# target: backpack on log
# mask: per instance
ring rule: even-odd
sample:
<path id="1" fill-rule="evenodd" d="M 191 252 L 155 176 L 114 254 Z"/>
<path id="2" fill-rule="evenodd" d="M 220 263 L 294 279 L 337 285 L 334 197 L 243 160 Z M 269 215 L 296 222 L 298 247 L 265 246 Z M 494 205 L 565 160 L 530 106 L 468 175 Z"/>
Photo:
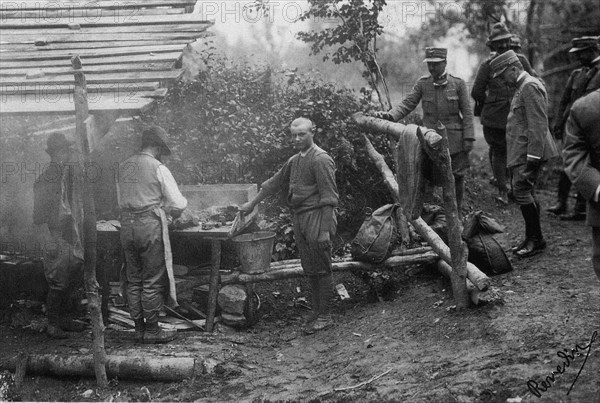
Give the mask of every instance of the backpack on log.
<path id="1" fill-rule="evenodd" d="M 395 219 L 396 215 L 396 209 L 401 206 L 397 204 L 388 204 L 383 206 L 371 213 L 368 213 L 357 234 L 351 243 L 351 254 L 354 260 L 376 263 L 382 263 L 391 253 L 392 247 L 397 236 L 397 231 Z"/>
<path id="2" fill-rule="evenodd" d="M 463 237 L 468 246 L 469 254 L 469 261 L 478 267 L 481 271 L 490 276 L 502 274 L 512 271 L 512 265 L 499 242 L 494 238 L 494 234 L 503 232 L 502 227 L 493 219 L 484 215 L 482 211 L 475 211 L 468 219 L 464 226 Z"/>

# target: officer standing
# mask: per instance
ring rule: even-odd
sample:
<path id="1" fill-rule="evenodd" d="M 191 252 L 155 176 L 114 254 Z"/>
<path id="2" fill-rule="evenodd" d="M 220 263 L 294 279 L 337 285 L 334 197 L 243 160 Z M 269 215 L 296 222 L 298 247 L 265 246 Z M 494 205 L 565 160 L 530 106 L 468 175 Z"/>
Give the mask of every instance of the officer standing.
<path id="1" fill-rule="evenodd" d="M 508 205 L 507 169 L 506 162 L 507 155 L 506 136 L 506 127 L 509 108 L 515 89 L 498 77 L 494 78 L 490 66 L 492 60 L 510 49 L 512 35 L 503 23 L 498 23 L 493 26 L 487 43 L 494 52 L 480 66 L 476 75 L 471 94 L 476 103 L 476 110 L 480 110 L 480 119 L 483 126 L 484 137 L 490 148 L 490 162 L 498 191 L 497 202 L 502 205 Z M 524 55 L 516 54 L 519 61 L 527 73 L 535 77 L 536 75 L 529 62 Z"/>
<path id="2" fill-rule="evenodd" d="M 452 170 L 455 182 L 458 209 L 461 210 L 464 188 L 464 177 L 469 167 L 469 153 L 473 148 L 473 142 L 475 141 L 473 123 L 473 113 L 468 94 L 467 86 L 463 80 L 446 72 L 447 60 L 447 49 L 428 47 L 425 52 L 426 56 L 424 60 L 427 64 L 430 75 L 423 76 L 417 81 L 409 95 L 399 104 L 387 112 L 377 112 L 374 116 L 392 121 L 398 121 L 402 119 L 415 109 L 420 102 L 422 103 L 423 115 L 423 125 L 435 130 L 438 120 L 446 127 L 451 157 Z"/>
<path id="3" fill-rule="evenodd" d="M 597 38 L 593 37 L 580 37 L 572 40 L 572 47 L 569 52 L 582 66 L 572 72 L 568 80 L 560 102 L 553 127 L 553 135 L 558 140 L 562 140 L 564 136 L 565 124 L 569 115 L 570 106 L 582 96 L 600 87 L 600 53 Z M 546 210 L 559 216 L 561 220 L 581 221 L 585 219 L 586 213 L 586 201 L 578 192 L 574 211 L 570 214 L 564 214 L 567 210 L 567 202 L 571 186 L 571 182 L 563 169 L 560 175 L 558 186 L 557 204 Z"/>
<path id="4" fill-rule="evenodd" d="M 511 101 L 506 130 L 507 144 L 507 165 L 511 172 L 512 187 L 515 200 L 519 205 L 525 222 L 526 232 L 525 239 L 512 250 L 517 256 L 522 258 L 531 256 L 545 249 L 546 243 L 543 237 L 540 221 L 540 208 L 535 199 L 535 186 L 543 163 L 549 159 L 559 155 L 549 130 L 547 111 L 547 95 L 544 85 L 537 79 L 525 72 L 515 52 L 510 50 L 491 60 L 490 65 L 494 78 L 499 78 L 515 89 L 514 96 Z"/>

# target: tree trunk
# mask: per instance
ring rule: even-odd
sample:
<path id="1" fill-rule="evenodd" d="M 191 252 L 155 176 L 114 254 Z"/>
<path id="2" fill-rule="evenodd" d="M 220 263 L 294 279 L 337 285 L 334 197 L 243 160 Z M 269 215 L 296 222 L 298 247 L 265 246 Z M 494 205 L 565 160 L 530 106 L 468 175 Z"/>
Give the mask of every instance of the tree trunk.
<path id="1" fill-rule="evenodd" d="M 152 380 L 170 382 L 178 382 L 184 379 L 189 379 L 204 372 L 202 360 L 191 357 L 131 356 L 132 355 L 120 356 L 108 355 L 106 359 L 106 366 L 111 378 Z M 71 355 L 35 354 L 28 356 L 27 373 L 32 374 L 62 376 L 60 377 L 83 376 L 90 377 L 94 375 L 95 358 L 89 355 Z M 4 369 L 13 371 L 17 365 L 13 359 L 0 365 Z"/>
<path id="2" fill-rule="evenodd" d="M 90 152 L 87 131 L 88 108 L 86 86 L 86 82 L 79 56 L 74 56 L 72 60 L 75 82 L 74 95 L 76 118 L 76 132 L 81 143 L 81 150 L 83 154 L 83 205 L 84 215 L 83 224 L 84 256 L 84 280 L 92 327 L 93 343 L 92 348 L 94 360 L 94 369 L 98 386 L 103 388 L 108 386 L 105 364 L 107 359 L 104 344 L 104 326 L 101 311 L 101 304 L 99 292 L 99 286 L 96 279 L 96 248 L 97 242 L 96 217 L 92 186 L 85 168 L 90 166 L 89 156 Z"/>

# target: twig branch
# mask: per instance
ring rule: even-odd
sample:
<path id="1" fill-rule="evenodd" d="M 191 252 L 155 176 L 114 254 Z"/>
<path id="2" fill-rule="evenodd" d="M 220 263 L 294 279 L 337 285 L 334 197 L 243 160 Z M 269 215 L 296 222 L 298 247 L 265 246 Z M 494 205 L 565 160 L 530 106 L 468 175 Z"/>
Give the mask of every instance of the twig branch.
<path id="1" fill-rule="evenodd" d="M 392 371 L 392 369 L 389 369 L 389 370 L 385 372 L 375 376 L 368 380 L 356 385 L 347 387 L 338 388 L 334 388 L 334 391 L 343 391 L 355 389 L 365 386 L 386 375 Z"/>

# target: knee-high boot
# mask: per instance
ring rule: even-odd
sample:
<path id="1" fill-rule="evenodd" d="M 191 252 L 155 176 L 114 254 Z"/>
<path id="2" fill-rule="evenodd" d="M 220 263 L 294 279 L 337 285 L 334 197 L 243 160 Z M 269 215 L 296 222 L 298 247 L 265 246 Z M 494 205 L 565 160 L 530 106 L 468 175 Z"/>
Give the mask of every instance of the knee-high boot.
<path id="1" fill-rule="evenodd" d="M 557 203 L 551 207 L 546 210 L 549 212 L 558 215 L 560 215 L 566 212 L 569 193 L 571 186 L 571 181 L 563 170 L 560 175 L 558 184 Z"/>

